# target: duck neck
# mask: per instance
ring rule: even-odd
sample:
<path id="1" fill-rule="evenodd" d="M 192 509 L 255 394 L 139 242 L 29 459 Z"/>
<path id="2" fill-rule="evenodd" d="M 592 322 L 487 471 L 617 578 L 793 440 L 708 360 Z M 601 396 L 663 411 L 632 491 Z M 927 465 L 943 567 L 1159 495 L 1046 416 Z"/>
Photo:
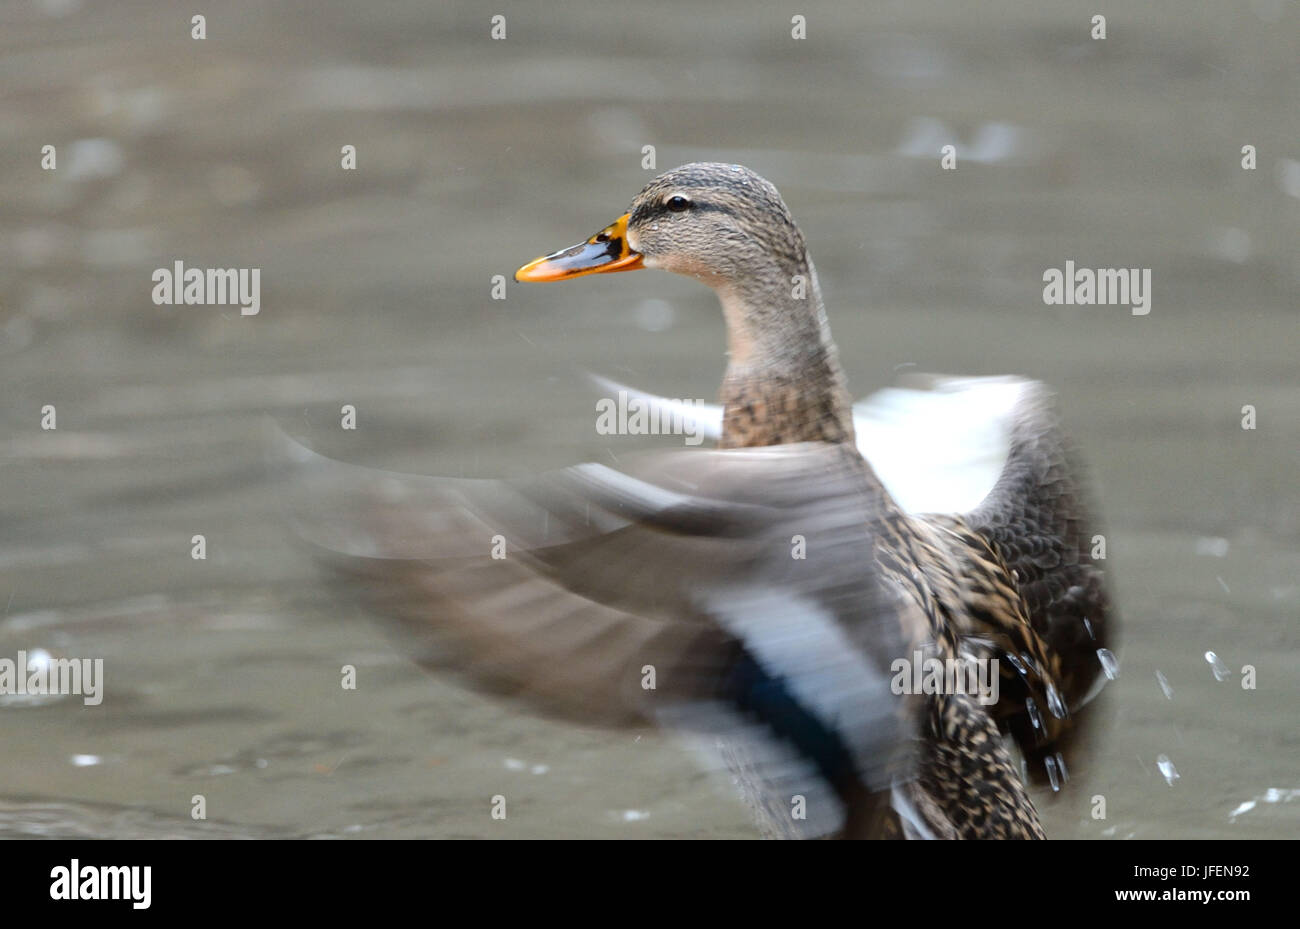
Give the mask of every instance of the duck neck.
<path id="1" fill-rule="evenodd" d="M 742 282 L 731 282 L 717 289 L 728 329 L 729 361 L 721 389 L 724 416 L 719 448 L 733 448 L 817 441 L 854 444 L 855 440 L 850 398 L 827 321 L 815 270 L 806 254 L 794 273 L 776 266 L 766 274 L 748 274 Z"/>

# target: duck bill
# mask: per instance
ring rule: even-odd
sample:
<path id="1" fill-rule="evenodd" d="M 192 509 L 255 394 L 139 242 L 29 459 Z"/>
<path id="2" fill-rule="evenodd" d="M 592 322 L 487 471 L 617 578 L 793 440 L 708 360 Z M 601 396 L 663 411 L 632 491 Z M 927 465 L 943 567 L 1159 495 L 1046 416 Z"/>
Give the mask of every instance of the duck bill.
<path id="1" fill-rule="evenodd" d="M 627 241 L 627 225 L 629 214 L 625 213 L 613 223 L 586 241 L 530 262 L 515 272 L 515 280 L 523 282 L 542 282 L 563 280 L 590 274 L 634 270 L 642 267 L 642 255 L 632 250 Z"/>

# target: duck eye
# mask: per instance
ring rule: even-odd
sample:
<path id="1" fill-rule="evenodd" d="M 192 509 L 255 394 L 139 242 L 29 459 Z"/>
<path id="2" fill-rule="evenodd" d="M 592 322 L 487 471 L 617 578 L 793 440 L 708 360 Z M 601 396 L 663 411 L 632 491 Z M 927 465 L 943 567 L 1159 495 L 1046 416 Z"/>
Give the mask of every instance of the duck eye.
<path id="1" fill-rule="evenodd" d="M 676 195 L 669 198 L 665 203 L 666 208 L 673 212 L 682 212 L 688 209 L 691 205 L 691 201 L 681 195 Z"/>

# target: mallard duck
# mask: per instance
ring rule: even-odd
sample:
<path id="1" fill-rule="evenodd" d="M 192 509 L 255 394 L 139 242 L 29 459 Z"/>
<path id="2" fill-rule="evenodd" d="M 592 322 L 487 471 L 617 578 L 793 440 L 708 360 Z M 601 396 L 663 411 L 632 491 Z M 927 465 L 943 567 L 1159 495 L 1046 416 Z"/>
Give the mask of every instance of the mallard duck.
<path id="1" fill-rule="evenodd" d="M 915 378 L 891 398 L 892 409 L 922 410 L 919 420 L 881 432 L 881 412 L 852 406 L 803 236 L 774 185 L 738 164 L 687 164 L 650 181 L 618 220 L 582 243 L 530 262 L 515 274 L 519 281 L 552 281 L 653 267 L 696 278 L 716 291 L 727 323 L 729 354 L 718 410 L 691 414 L 714 421 L 718 448 L 631 455 L 618 470 L 590 463 L 517 481 L 467 480 L 388 474 L 338 464 L 295 447 L 308 503 L 294 510 L 299 531 L 407 632 L 420 662 L 564 718 L 607 725 L 657 724 L 691 736 L 704 758 L 729 770 L 764 834 L 797 837 L 1043 838 L 1043 831 L 1021 772 L 1059 787 L 1081 712 L 1104 678 L 1099 656 L 1115 635 L 1101 570 L 1089 554 L 1092 532 L 1071 452 L 1043 386 L 1016 378 Z M 954 512 L 928 512 L 931 499 L 910 489 L 925 470 L 899 451 L 929 429 L 969 427 L 974 412 L 1000 440 L 986 485 L 944 499 Z M 996 703 L 967 692 L 914 693 L 898 670 L 924 654 L 963 668 L 998 658 Z M 941 443 L 922 457 L 960 457 Z"/>

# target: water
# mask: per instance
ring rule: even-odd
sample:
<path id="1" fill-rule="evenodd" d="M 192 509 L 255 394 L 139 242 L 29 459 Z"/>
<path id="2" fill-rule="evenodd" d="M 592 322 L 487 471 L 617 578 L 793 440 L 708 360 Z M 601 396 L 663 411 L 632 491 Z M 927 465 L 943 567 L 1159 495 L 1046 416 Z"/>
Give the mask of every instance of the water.
<path id="1" fill-rule="evenodd" d="M 1166 755 L 1162 754 L 1156 760 L 1157 768 L 1165 780 L 1168 785 L 1172 786 L 1180 777 L 1173 763 Z"/>
<path id="2" fill-rule="evenodd" d="M 1163 672 L 1157 670 L 1155 673 L 1157 680 L 1162 692 L 1167 699 L 1173 700 L 1173 690 Z"/>
<path id="3" fill-rule="evenodd" d="M 0 545 L 0 657 L 22 650 L 105 659 L 105 703 L 93 708 L 71 698 L 4 705 L 0 834 L 84 836 L 750 836 L 754 831 L 726 785 L 699 773 L 688 751 L 655 733 L 606 733 L 538 720 L 419 672 L 354 611 L 333 599 L 278 525 L 259 450 L 260 416 L 270 413 L 325 454 L 405 471 L 502 476 L 620 455 L 642 440 L 597 436 L 582 368 L 676 397 L 714 397 L 724 358 L 723 324 L 713 298 L 692 282 L 650 272 L 550 286 L 508 284 L 506 301 L 491 300 L 492 277 L 603 228 L 643 185 L 642 146 L 655 144 L 659 169 L 698 158 L 745 162 L 778 183 L 807 234 L 849 378 L 858 396 L 886 384 L 900 366 L 970 374 L 1024 373 L 1052 383 L 1087 460 L 1106 516 L 1107 563 L 1125 624 L 1117 652 L 1128 672 L 1100 697 L 1101 730 L 1058 794 L 1034 793 L 1054 837 L 1294 837 L 1300 820 L 1300 752 L 1295 725 L 1300 512 L 1293 462 L 1300 424 L 1297 390 L 1297 12 L 1203 11 L 1164 1 L 1112 18 L 1106 43 L 1086 38 L 1088 16 L 1067 4 L 807 4 L 808 42 L 790 41 L 786 13 L 741 5 L 575 3 L 511 16 L 508 40 L 491 44 L 480 7 L 408 1 L 377 6 L 231 2 L 203 44 L 149 7 L 85 5 L 62 17 L 33 4 L 0 5 Z M 1044 306 L 1041 274 L 1065 263 L 1152 268 L 1151 315 L 1114 307 Z M 152 304 L 150 273 L 177 260 L 193 266 L 261 268 L 263 310 Z M 1173 790 L 1150 760 L 1174 746 L 1181 778 Z M 959 168 L 940 173 L 935 142 L 952 137 Z M 1202 656 L 1213 647 L 1231 677 L 1216 682 Z M 1157 666 L 1179 693 L 1173 702 L 1149 684 Z M 40 171 L 41 145 L 58 146 L 59 170 Z M 1240 170 L 1242 145 L 1257 146 L 1259 170 Z M 357 406 L 358 430 L 338 428 L 343 404 Z M 358 147 L 358 171 L 339 169 L 345 144 Z M 57 408 L 57 432 L 39 429 L 44 405 Z M 495 794 L 509 798 L 506 821 L 489 816 Z M 193 535 L 206 536 L 207 560 L 190 559 Z M 342 666 L 357 668 L 357 690 L 340 688 Z M 1107 820 L 1091 819 L 1094 794 L 1106 796 Z M 207 820 L 190 817 L 195 794 L 206 797 Z M 1256 407 L 1257 429 L 1241 429 L 1244 405 Z"/>
<path id="4" fill-rule="evenodd" d="M 1120 668 L 1119 661 L 1110 649 L 1102 648 L 1097 650 L 1098 658 L 1103 672 L 1108 679 L 1113 680 L 1118 679 Z"/>
<path id="5" fill-rule="evenodd" d="M 1213 651 L 1207 651 L 1204 656 L 1207 663 L 1211 666 L 1215 680 L 1222 682 L 1227 680 L 1232 676 L 1232 672 L 1220 658 Z"/>

